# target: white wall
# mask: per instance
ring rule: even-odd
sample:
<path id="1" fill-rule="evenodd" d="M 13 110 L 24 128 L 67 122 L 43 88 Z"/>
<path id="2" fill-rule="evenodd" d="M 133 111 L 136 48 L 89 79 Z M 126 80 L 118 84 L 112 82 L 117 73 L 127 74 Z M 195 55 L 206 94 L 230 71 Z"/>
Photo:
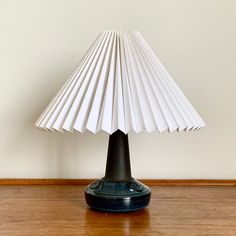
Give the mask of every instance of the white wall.
<path id="1" fill-rule="evenodd" d="M 133 176 L 140 178 L 219 178 L 236 179 L 236 171 L 236 72 L 236 1 L 232 0 L 101 0 L 0 0 L 0 94 L 1 98 L 0 113 L 0 178 L 89 178 L 102 177 L 104 172 L 108 135 L 104 133 L 94 134 L 71 134 L 45 133 L 34 128 L 33 124 L 52 97 L 63 84 L 79 61 L 83 54 L 100 32 L 107 29 L 138 29 L 151 46 L 208 125 L 201 131 L 177 134 L 129 134 Z"/>

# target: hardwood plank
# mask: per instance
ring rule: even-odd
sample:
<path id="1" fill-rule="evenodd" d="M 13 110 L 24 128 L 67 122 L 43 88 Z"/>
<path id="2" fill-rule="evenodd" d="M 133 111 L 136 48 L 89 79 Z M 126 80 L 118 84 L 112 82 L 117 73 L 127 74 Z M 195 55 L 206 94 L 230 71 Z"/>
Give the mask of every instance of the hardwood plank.
<path id="1" fill-rule="evenodd" d="M 104 236 L 141 235 L 194 236 L 198 235 L 213 236 L 236 236 L 236 187 L 181 187 L 153 186 L 150 206 L 146 210 L 125 214 L 120 214 L 97 212 L 88 208 L 84 200 L 83 186 L 77 185 L 56 185 L 42 186 L 0 186 L 0 235 L 8 236 L 43 235 L 55 236 L 68 235 L 80 235 L 95 236 L 100 235 Z"/>
<path id="2" fill-rule="evenodd" d="M 207 179 L 141 179 L 140 181 L 147 185 L 152 186 L 236 186 L 236 180 L 229 180 L 213 179 L 215 180 Z M 0 179 L 0 185 L 87 185 L 93 181 L 93 179 Z"/>

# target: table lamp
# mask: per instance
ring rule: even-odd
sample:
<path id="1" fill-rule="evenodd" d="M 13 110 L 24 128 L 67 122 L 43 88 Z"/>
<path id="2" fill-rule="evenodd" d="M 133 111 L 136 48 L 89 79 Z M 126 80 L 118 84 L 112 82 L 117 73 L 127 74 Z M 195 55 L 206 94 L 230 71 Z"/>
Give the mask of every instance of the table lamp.
<path id="1" fill-rule="evenodd" d="M 66 83 L 56 95 L 36 122 L 36 127 L 48 131 L 70 132 L 78 131 L 83 133 L 86 129 L 96 134 L 100 129 L 110 134 L 105 175 L 102 179 L 93 182 L 85 188 L 85 196 L 87 204 L 94 209 L 115 212 L 125 212 L 134 211 L 145 208 L 150 202 L 151 190 L 146 186 L 132 177 L 131 173 L 128 138 L 128 132 L 132 130 L 137 133 L 145 130 L 149 133 L 155 131 L 162 132 L 185 131 L 198 129 L 206 125 L 173 80 L 168 72 L 155 55 L 139 32 L 135 31 L 127 31 L 111 30 L 101 33 L 86 53 Z"/>

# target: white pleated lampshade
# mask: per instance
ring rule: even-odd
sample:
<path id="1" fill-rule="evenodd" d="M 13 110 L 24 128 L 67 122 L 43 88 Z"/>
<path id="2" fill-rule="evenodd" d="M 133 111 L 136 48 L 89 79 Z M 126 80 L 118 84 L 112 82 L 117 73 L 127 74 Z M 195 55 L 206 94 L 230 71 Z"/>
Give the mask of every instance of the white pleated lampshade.
<path id="1" fill-rule="evenodd" d="M 160 132 L 167 131 L 183 131 L 198 129 L 205 125 L 203 121 L 187 99 L 173 80 L 170 75 L 143 38 L 138 31 L 118 31 L 112 30 L 101 33 L 82 59 L 77 67 L 63 87 L 52 100 L 35 124 L 39 128 L 46 130 L 61 131 L 78 131 L 83 132 L 87 129 L 94 133 L 103 130 L 110 134 L 119 129 L 127 134 L 131 129 L 138 133 L 144 130 L 151 132 L 156 130 Z"/>

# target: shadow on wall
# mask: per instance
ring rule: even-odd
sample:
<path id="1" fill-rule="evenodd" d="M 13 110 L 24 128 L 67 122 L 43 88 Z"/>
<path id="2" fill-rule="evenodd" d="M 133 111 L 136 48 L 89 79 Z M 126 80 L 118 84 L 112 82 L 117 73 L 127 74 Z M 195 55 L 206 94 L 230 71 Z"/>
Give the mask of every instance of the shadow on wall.
<path id="1" fill-rule="evenodd" d="M 100 133 L 95 135 L 86 131 L 86 132 L 82 134 L 77 132 L 73 133 L 66 133 L 62 134 L 57 132 L 58 133 L 46 133 L 46 136 L 48 136 L 47 147 L 47 159 L 48 175 L 54 170 L 53 175 L 62 178 L 73 178 L 79 174 L 81 176 L 82 173 L 77 173 L 78 168 L 84 171 L 83 176 L 86 176 L 86 169 L 80 168 L 87 165 L 88 161 L 95 164 L 91 165 L 91 169 L 96 170 L 96 163 L 101 160 L 102 155 L 105 159 L 105 154 L 107 143 L 107 135 L 104 133 Z M 103 173 L 103 169 L 99 168 L 97 169 Z M 102 166 L 104 166 L 105 162 L 104 164 L 102 160 Z M 100 154 L 104 152 L 104 155 Z M 42 130 L 38 132 L 43 132 Z M 93 154 L 97 153 L 97 155 Z"/>

